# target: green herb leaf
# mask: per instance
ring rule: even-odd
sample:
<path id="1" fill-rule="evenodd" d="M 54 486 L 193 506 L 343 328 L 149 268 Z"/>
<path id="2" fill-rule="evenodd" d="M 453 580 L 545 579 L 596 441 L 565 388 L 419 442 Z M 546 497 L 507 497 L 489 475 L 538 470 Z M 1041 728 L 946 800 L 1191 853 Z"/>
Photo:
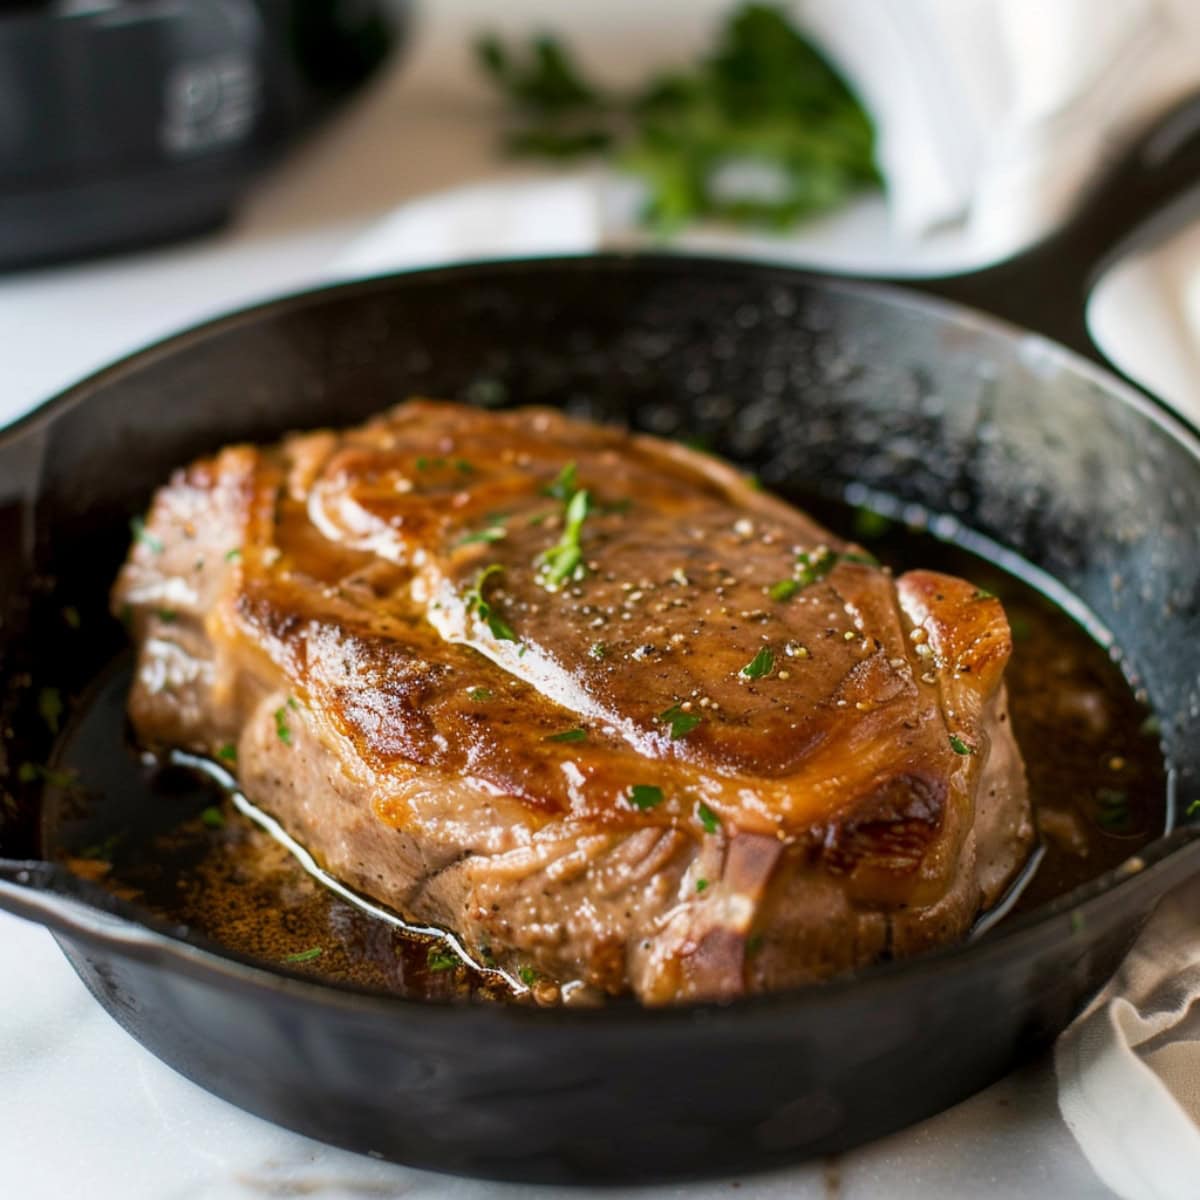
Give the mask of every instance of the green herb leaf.
<path id="1" fill-rule="evenodd" d="M 1185 811 L 1185 815 L 1190 817 L 1200 812 L 1200 797 L 1190 803 Z"/>
<path id="2" fill-rule="evenodd" d="M 572 728 L 550 735 L 546 736 L 543 740 L 550 742 L 572 743 L 585 740 L 587 736 L 587 731 L 582 728 Z"/>
<path id="3" fill-rule="evenodd" d="M 38 698 L 38 708 L 41 716 L 51 733 L 58 733 L 64 708 L 60 692 L 57 688 L 47 687 L 40 690 Z"/>
<path id="4" fill-rule="evenodd" d="M 488 580 L 495 575 L 502 573 L 504 569 L 502 565 L 493 563 L 483 569 L 477 577 L 475 583 L 464 595 L 464 600 L 468 613 L 474 612 L 487 626 L 495 639 L 514 642 L 518 641 L 516 634 L 508 624 L 496 613 L 492 605 L 484 596 L 484 589 Z"/>
<path id="5" fill-rule="evenodd" d="M 570 54 L 556 38 L 542 34 L 533 39 L 524 56 L 514 55 L 495 35 L 486 35 L 478 39 L 475 49 L 478 60 L 483 69 L 513 102 L 526 111 L 544 116 L 557 115 L 593 108 L 601 102 L 598 93 L 585 79 Z"/>
<path id="6" fill-rule="evenodd" d="M 669 724 L 671 740 L 676 740 L 685 737 L 701 723 L 701 716 L 684 711 L 677 702 L 659 715 L 657 719 Z"/>
<path id="7" fill-rule="evenodd" d="M 564 528 L 558 543 L 539 556 L 540 581 L 547 590 L 554 591 L 570 580 L 581 578 L 585 571 L 581 541 L 582 528 L 590 510 L 590 498 L 587 490 L 580 490 L 573 494 L 566 507 Z"/>
<path id="8" fill-rule="evenodd" d="M 502 540 L 506 537 L 506 531 L 503 525 L 496 523 L 476 532 L 468 534 L 460 538 L 457 544 L 461 546 L 476 543 L 492 543 Z"/>
<path id="9" fill-rule="evenodd" d="M 840 556 L 822 545 L 811 552 L 801 552 L 797 557 L 794 577 L 801 588 L 805 588 L 825 578 L 835 567 Z"/>
<path id="10" fill-rule="evenodd" d="M 701 878 L 696 880 L 696 892 L 701 893 L 706 890 L 709 885 L 709 880 Z"/>
<path id="11" fill-rule="evenodd" d="M 213 829 L 223 828 L 225 824 L 225 818 L 224 814 L 220 808 L 215 806 L 211 806 L 206 808 L 201 812 L 200 817 L 201 822 L 207 827 Z"/>
<path id="12" fill-rule="evenodd" d="M 537 981 L 539 977 L 538 973 L 532 966 L 524 965 L 519 968 L 518 975 L 522 983 L 527 987 L 532 987 Z"/>
<path id="13" fill-rule="evenodd" d="M 463 474 L 470 474 L 474 473 L 475 469 L 474 465 L 467 460 L 459 458 L 454 460 L 454 466 L 457 471 Z"/>
<path id="14" fill-rule="evenodd" d="M 231 562 L 238 560 L 242 557 L 242 551 L 240 547 L 234 547 L 224 553 L 224 561 Z"/>
<path id="15" fill-rule="evenodd" d="M 971 599 L 976 601 L 995 599 L 995 593 L 983 588 L 977 588 L 972 594 Z"/>
<path id="16" fill-rule="evenodd" d="M 177 619 L 178 614 L 174 610 L 166 609 L 157 609 L 156 614 L 157 618 L 164 623 L 174 623 Z"/>
<path id="17" fill-rule="evenodd" d="M 131 531 L 135 541 L 145 545 L 153 554 L 159 554 L 163 552 L 164 544 L 159 538 L 147 529 L 144 518 L 137 516 L 130 520 Z"/>
<path id="18" fill-rule="evenodd" d="M 879 559 L 869 553 L 847 552 L 840 555 L 842 561 L 873 567 L 878 567 L 880 564 Z"/>
<path id="19" fill-rule="evenodd" d="M 108 862 L 112 861 L 116 850 L 125 837 L 125 833 L 120 830 L 109 835 L 99 842 L 82 848 L 78 851 L 78 857 L 85 859 Z"/>
<path id="20" fill-rule="evenodd" d="M 971 755 L 975 753 L 975 749 L 956 733 L 949 736 L 949 743 L 952 750 L 957 754 L 961 756 Z"/>
<path id="21" fill-rule="evenodd" d="M 233 762 L 237 762 L 237 746 L 233 743 L 225 743 L 218 748 L 217 753 L 218 759 Z"/>
<path id="22" fill-rule="evenodd" d="M 1129 828 L 1132 822 L 1132 817 L 1127 792 L 1120 790 L 1101 787 L 1096 791 L 1097 811 L 1097 821 L 1103 829 L 1118 832 Z"/>
<path id="23" fill-rule="evenodd" d="M 607 644 L 603 642 L 594 642 L 589 649 L 589 656 L 595 659 L 601 659 L 605 658 L 608 652 Z"/>
<path id="24" fill-rule="evenodd" d="M 867 508 L 859 508 L 855 510 L 853 521 L 853 532 L 855 537 L 867 540 L 872 540 L 883 536 L 892 528 L 892 521 L 888 518 Z"/>
<path id="25" fill-rule="evenodd" d="M 577 462 L 571 461 L 566 464 L 551 483 L 542 489 L 542 493 L 555 498 L 567 504 L 577 492 Z"/>
<path id="26" fill-rule="evenodd" d="M 629 798 L 633 806 L 640 811 L 647 811 L 661 804 L 664 798 L 661 790 L 658 786 L 637 784 L 630 787 Z"/>
<path id="27" fill-rule="evenodd" d="M 66 606 L 61 609 L 61 614 L 65 623 L 72 629 L 77 630 L 80 628 L 81 622 L 80 614 L 76 608 L 72 606 Z"/>
<path id="28" fill-rule="evenodd" d="M 705 833 L 714 834 L 720 829 L 719 817 L 702 801 L 697 804 L 697 816 Z"/>
<path id="29" fill-rule="evenodd" d="M 750 679 L 756 679 L 766 676 L 774 668 L 774 654 L 767 646 L 761 647 L 751 661 L 742 667 L 740 673 L 744 677 Z"/>
<path id="30" fill-rule="evenodd" d="M 604 152 L 642 179 L 649 193 L 646 218 L 666 232 L 693 218 L 712 217 L 777 228 L 836 205 L 861 188 L 877 186 L 872 123 L 843 80 L 779 7 L 750 3 L 735 10 L 718 31 L 715 46 L 694 65 L 650 80 L 632 99 L 606 94 L 585 78 L 568 52 L 554 38 L 538 37 L 522 55 L 490 36 L 476 47 L 482 67 L 509 100 L 521 123 L 507 138 L 510 149 L 556 158 L 587 152 Z"/>
<path id="31" fill-rule="evenodd" d="M 286 964 L 306 963 L 315 960 L 323 954 L 323 947 L 316 946 L 286 956 L 282 961 Z"/>
<path id="32" fill-rule="evenodd" d="M 493 693 L 490 689 L 483 687 L 474 687 L 467 690 L 467 694 L 472 701 L 479 702 L 485 702 L 493 699 Z"/>
<path id="33" fill-rule="evenodd" d="M 77 780 L 77 774 L 72 768 L 53 769 L 30 762 L 22 762 L 17 770 L 17 777 L 21 783 L 30 783 L 40 780 L 52 786 L 63 788 L 73 787 Z"/>
<path id="34" fill-rule="evenodd" d="M 769 598 L 774 601 L 781 602 L 788 600 L 801 590 L 801 585 L 795 579 L 783 579 L 772 585 L 768 590 Z"/>
<path id="35" fill-rule="evenodd" d="M 277 738 L 284 744 L 290 746 L 292 742 L 292 733 L 287 722 L 288 707 L 284 705 L 273 711 Z"/>
<path id="36" fill-rule="evenodd" d="M 452 970 L 461 965 L 461 959 L 456 955 L 445 951 L 434 944 L 428 948 L 426 961 L 427 969 L 436 973 Z"/>

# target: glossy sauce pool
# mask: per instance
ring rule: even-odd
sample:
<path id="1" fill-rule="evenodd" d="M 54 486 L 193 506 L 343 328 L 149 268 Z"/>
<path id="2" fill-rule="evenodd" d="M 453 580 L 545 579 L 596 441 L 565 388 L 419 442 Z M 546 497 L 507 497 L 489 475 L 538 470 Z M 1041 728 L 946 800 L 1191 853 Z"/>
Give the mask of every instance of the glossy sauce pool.
<path id="1" fill-rule="evenodd" d="M 127 756 L 111 755 L 112 741 L 125 739 L 124 706 L 130 671 L 128 659 L 107 676 L 66 734 L 55 765 L 73 772 L 72 786 L 49 788 L 43 835 L 45 852 L 173 928 L 239 956 L 358 988 L 424 998 L 475 997 L 482 1000 L 554 1001 L 556 988 L 469 967 L 432 931 L 409 926 L 372 903 L 337 893 L 265 826 L 271 823 L 218 778 L 184 763 L 145 759 L 131 745 Z M 1014 653 L 1006 674 L 1014 730 L 1024 756 L 1043 849 L 1013 889 L 1003 916 L 1027 910 L 1117 865 L 1165 831 L 1166 781 L 1156 724 L 1122 673 L 1117 655 L 1028 581 L 957 543 L 843 504 L 797 496 L 795 501 L 836 532 L 861 542 L 897 573 L 921 566 L 964 577 L 1001 598 L 1014 633 Z"/>

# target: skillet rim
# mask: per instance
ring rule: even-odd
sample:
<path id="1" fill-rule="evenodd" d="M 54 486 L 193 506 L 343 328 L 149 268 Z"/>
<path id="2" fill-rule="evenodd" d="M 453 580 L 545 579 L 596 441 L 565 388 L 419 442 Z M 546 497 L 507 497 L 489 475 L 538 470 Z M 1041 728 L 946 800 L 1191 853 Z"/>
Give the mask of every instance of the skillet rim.
<path id="1" fill-rule="evenodd" d="M 751 1008 L 759 1013 L 832 1002 L 850 988 L 903 986 L 907 977 L 937 972 L 943 963 L 1000 954 L 1017 939 L 1034 939 L 1065 918 L 1074 923 L 1152 874 L 1180 867 L 1181 855 L 1200 846 L 1200 824 L 1178 825 L 1169 807 L 1165 832 L 1117 866 L 987 933 L 986 938 L 946 944 L 912 958 L 876 964 L 835 979 L 723 1002 L 709 1001 L 673 1006 L 602 1006 L 598 1009 L 431 1001 L 365 990 L 262 964 L 185 940 L 146 920 L 107 911 L 77 897 L 66 896 L 76 914 L 68 918 L 60 904 L 46 923 L 57 936 L 78 937 L 124 956 L 174 966 L 190 977 L 248 991 L 273 991 L 358 1013 L 402 1011 L 409 1015 L 453 1014 L 448 1019 L 552 1022 L 555 1027 L 626 1026 L 630 1023 L 732 1019 Z M 920 291 L 921 278 L 901 282 L 827 272 L 719 254 L 622 251 L 566 255 L 472 259 L 333 282 L 271 296 L 192 324 L 129 352 L 44 400 L 0 430 L 0 449 L 34 435 L 93 394 L 97 386 L 205 338 L 282 310 L 300 311 L 337 295 L 365 294 L 457 277 L 587 269 L 751 274 L 768 280 L 773 276 L 846 295 L 889 303 L 954 323 L 971 331 L 1023 342 L 1056 366 L 1085 378 L 1150 421 L 1200 463 L 1200 427 L 1118 373 L 1043 335 L 990 313 Z M 24 869 L 52 880 L 69 872 L 46 860 L 0 860 L 15 870 L 14 888 L 64 898 L 53 886 L 33 890 L 18 878 Z M 1168 799 L 1173 790 L 1169 768 Z"/>

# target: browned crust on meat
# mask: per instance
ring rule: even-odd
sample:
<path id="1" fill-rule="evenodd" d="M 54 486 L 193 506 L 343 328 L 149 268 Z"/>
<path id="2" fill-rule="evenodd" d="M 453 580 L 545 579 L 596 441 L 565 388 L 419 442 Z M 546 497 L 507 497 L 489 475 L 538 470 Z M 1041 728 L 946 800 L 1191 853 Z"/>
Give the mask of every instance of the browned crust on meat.
<path id="1" fill-rule="evenodd" d="M 1000 605 L 959 579 L 917 571 L 898 579 L 714 459 L 656 440 L 580 423 L 543 409 L 494 414 L 420 400 L 399 407 L 356 431 L 295 436 L 274 449 L 235 447 L 178 473 L 157 496 L 147 524 L 158 544 L 136 543 L 114 591 L 114 607 L 131 607 L 140 656 L 130 715 L 145 740 L 212 753 L 226 740 L 239 742 L 239 775 L 248 795 L 271 808 L 346 881 L 420 919 L 439 920 L 483 946 L 532 958 L 543 970 L 656 1001 L 727 994 L 825 975 L 891 951 L 960 934 L 1024 856 L 1030 836 L 1023 777 L 1009 726 L 996 720 L 1011 639 Z M 562 503 L 546 491 L 569 462 L 594 505 L 583 529 L 583 577 L 550 591 L 536 564 L 561 533 Z M 977 879 L 975 805 L 995 738 L 1003 768 L 986 889 Z M 783 602 L 768 598 L 769 586 L 792 575 L 798 552 L 829 567 Z M 486 597 L 514 638 L 498 637 L 469 598 L 483 566 L 494 567 Z M 551 908 L 593 905 L 599 888 L 627 917 L 551 919 Z M 329 825 L 296 792 L 298 778 L 337 801 Z M 677 739 L 660 714 L 679 704 L 701 721 Z M 632 784 L 660 788 L 663 802 L 642 810 L 630 801 Z M 289 701 L 290 744 L 273 737 L 274 713 Z M 761 679 L 741 670 L 764 647 L 774 660 Z M 587 730 L 582 741 L 547 740 L 572 727 Z M 472 536 L 503 525 L 492 541 Z"/>

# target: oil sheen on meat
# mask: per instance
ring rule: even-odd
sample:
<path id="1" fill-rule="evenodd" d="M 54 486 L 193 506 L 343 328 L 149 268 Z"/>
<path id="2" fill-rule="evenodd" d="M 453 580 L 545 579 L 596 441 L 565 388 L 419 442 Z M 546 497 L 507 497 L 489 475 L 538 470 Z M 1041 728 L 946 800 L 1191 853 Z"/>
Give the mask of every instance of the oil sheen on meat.
<path id="1" fill-rule="evenodd" d="M 1012 641 L 1001 603 L 966 580 L 931 572 L 892 573 L 718 460 L 669 442 L 580 422 L 543 408 L 498 413 L 417 399 L 351 431 L 292 435 L 274 447 L 233 446 L 179 471 L 159 492 L 113 591 L 113 608 L 130 615 L 139 656 L 128 710 L 139 738 L 150 747 L 182 747 L 232 764 L 241 788 L 345 883 L 411 919 L 452 929 L 476 958 L 520 974 L 661 1003 L 735 996 L 796 985 L 956 939 L 1001 895 L 1027 857 L 1033 837 L 1024 771 L 1006 710 L 1003 676 Z"/>

